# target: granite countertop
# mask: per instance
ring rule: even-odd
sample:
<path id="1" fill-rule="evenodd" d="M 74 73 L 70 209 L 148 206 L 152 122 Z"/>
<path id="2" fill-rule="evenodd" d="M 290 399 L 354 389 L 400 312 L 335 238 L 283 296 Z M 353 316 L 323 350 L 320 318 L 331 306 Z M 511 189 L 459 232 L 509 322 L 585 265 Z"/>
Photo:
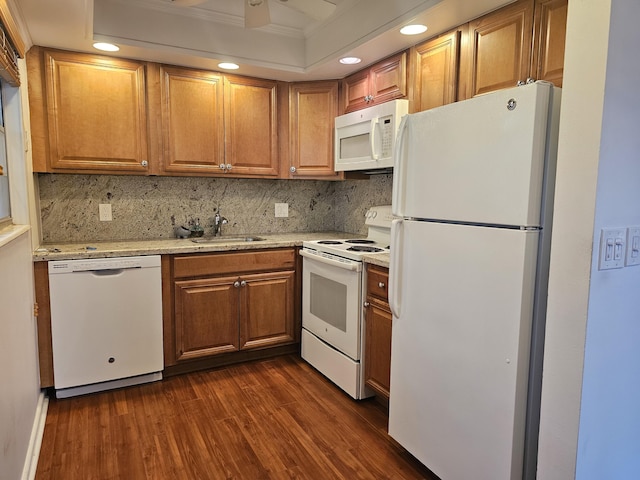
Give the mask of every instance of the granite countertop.
<path id="1" fill-rule="evenodd" d="M 363 254 L 363 260 L 364 262 L 382 267 L 389 268 L 390 262 L 390 254 L 386 253 L 380 253 L 378 254 Z"/>

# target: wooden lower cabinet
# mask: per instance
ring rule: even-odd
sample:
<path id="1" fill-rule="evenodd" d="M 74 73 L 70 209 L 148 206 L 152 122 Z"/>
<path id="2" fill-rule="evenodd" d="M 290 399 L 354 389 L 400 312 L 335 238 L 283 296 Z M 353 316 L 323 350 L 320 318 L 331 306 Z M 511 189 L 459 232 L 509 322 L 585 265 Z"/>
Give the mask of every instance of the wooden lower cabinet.
<path id="1" fill-rule="evenodd" d="M 291 248 L 246 252 L 175 256 L 167 266 L 171 271 L 169 275 L 170 299 L 165 294 L 165 303 L 173 301 L 173 305 L 165 308 L 165 317 L 170 314 L 170 322 L 165 321 L 165 366 L 217 358 L 223 358 L 223 363 L 232 363 L 228 360 L 240 352 L 264 350 L 276 347 L 296 345 L 299 340 L 299 317 L 296 313 L 296 294 L 298 290 L 296 270 L 296 250 Z"/>
<path id="2" fill-rule="evenodd" d="M 388 400 L 389 396 L 390 382 L 392 315 L 389 307 L 387 294 L 388 282 L 388 269 L 370 264 L 367 269 L 367 289 L 365 317 L 365 365 L 364 372 L 366 385 L 377 393 L 375 394 Z"/>

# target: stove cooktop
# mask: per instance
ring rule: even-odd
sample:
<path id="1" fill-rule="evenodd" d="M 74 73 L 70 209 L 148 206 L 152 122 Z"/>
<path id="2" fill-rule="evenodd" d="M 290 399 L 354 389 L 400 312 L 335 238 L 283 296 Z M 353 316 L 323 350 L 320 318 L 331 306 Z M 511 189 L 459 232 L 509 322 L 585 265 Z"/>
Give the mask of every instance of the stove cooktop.
<path id="1" fill-rule="evenodd" d="M 323 240 L 307 241 L 303 242 L 303 247 L 313 249 L 322 252 L 335 255 L 340 256 L 354 260 L 361 260 L 364 254 L 381 254 L 390 252 L 388 244 L 383 243 L 370 239 L 342 239 L 340 240 Z"/>

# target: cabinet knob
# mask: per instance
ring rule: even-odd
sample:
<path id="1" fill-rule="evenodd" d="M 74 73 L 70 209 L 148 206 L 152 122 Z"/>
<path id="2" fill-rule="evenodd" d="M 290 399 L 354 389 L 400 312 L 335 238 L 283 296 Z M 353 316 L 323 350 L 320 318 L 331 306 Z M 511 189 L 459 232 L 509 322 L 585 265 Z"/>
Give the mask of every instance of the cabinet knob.
<path id="1" fill-rule="evenodd" d="M 240 282 L 240 286 L 243 287 L 245 287 L 247 284 L 247 282 L 243 280 Z"/>
<path id="2" fill-rule="evenodd" d="M 385 283 L 383 282 L 379 282 L 378 285 L 379 288 L 385 288 Z"/>
<path id="3" fill-rule="evenodd" d="M 240 287 L 240 283 L 239 281 L 235 281 L 233 285 L 235 288 L 239 288 Z"/>
<path id="4" fill-rule="evenodd" d="M 141 164 L 143 167 L 147 167 L 148 166 L 148 162 L 147 160 L 143 160 L 142 159 Z"/>
<path id="5" fill-rule="evenodd" d="M 529 76 L 526 80 L 526 84 L 536 83 L 535 82 L 536 80 L 534 78 L 530 77 Z"/>
<path id="6" fill-rule="evenodd" d="M 364 307 L 366 308 L 370 306 L 370 302 L 366 302 L 366 300 L 363 304 Z"/>
<path id="7" fill-rule="evenodd" d="M 232 165 L 230 164 L 226 164 L 226 167 L 225 167 L 227 171 L 230 171 L 232 169 Z"/>
<path id="8" fill-rule="evenodd" d="M 290 170 L 291 173 L 295 173 L 296 172 L 296 168 L 295 166 L 291 166 L 289 170 Z"/>
<path id="9" fill-rule="evenodd" d="M 226 165 L 224 163 L 220 163 L 222 164 L 219 164 L 219 168 L 222 170 L 225 170 L 226 169 Z"/>

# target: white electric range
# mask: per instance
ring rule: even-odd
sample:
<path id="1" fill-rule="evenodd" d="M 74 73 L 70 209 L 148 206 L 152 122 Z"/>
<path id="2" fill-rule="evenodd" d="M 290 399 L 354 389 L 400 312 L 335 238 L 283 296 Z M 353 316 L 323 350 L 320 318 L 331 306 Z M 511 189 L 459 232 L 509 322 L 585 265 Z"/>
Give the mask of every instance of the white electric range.
<path id="1" fill-rule="evenodd" d="M 304 242 L 300 253 L 303 257 L 302 304 L 302 340 L 301 353 L 303 358 L 356 400 L 373 395 L 364 385 L 364 370 L 362 348 L 364 343 L 363 304 L 365 283 L 364 278 L 363 255 L 389 254 L 392 215 L 390 206 L 377 206 L 368 210 L 365 216 L 365 223 L 368 227 L 367 239 L 355 239 L 333 240 L 322 239 Z"/>

